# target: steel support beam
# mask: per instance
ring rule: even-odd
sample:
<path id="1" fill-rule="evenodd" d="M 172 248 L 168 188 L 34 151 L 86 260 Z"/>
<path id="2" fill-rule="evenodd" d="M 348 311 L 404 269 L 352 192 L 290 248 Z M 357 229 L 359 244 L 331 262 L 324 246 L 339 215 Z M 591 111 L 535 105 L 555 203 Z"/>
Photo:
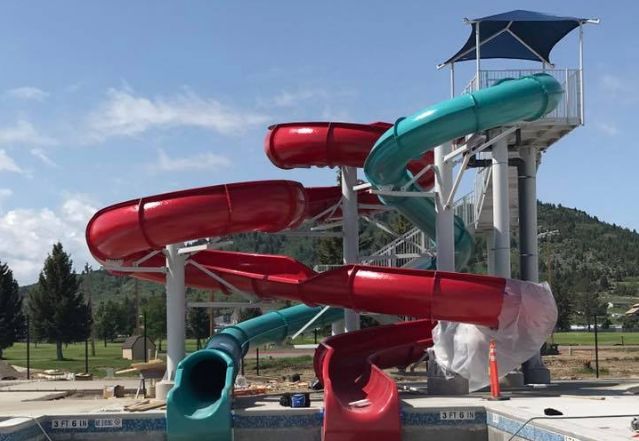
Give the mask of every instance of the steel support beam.
<path id="1" fill-rule="evenodd" d="M 521 279 L 537 283 L 539 282 L 539 254 L 538 254 L 536 184 L 537 162 L 537 152 L 535 147 L 522 147 L 520 150 L 521 164 L 518 168 L 519 225 L 520 247 L 520 263 Z M 539 352 L 521 366 L 525 384 L 549 384 L 551 380 L 550 372 L 544 364 Z"/>
<path id="2" fill-rule="evenodd" d="M 166 291 L 167 313 L 167 365 L 164 379 L 158 386 L 157 393 L 160 399 L 164 399 L 174 382 L 177 365 L 185 357 L 185 323 L 186 307 L 185 286 L 185 268 L 186 256 L 178 254 L 182 244 L 171 244 L 166 247 Z"/>
<path id="3" fill-rule="evenodd" d="M 353 167 L 341 167 L 342 204 L 343 223 L 342 225 L 343 239 L 343 264 L 355 264 L 359 263 L 359 228 L 357 192 L 353 190 L 357 182 L 357 168 Z M 360 315 L 356 311 L 344 309 L 344 328 L 345 332 L 352 332 L 360 329 Z"/>
<path id="4" fill-rule="evenodd" d="M 438 172 L 436 175 L 436 192 L 439 196 L 435 198 L 436 204 L 436 230 L 437 252 L 437 269 L 444 271 L 455 271 L 454 226 L 454 213 L 452 208 L 445 205 L 453 185 L 452 168 L 451 164 L 445 161 L 445 157 L 451 150 L 452 144 L 448 143 L 435 148 L 434 161 Z"/>
<path id="5" fill-rule="evenodd" d="M 493 246 L 495 262 L 495 275 L 508 278 L 511 277 L 510 244 L 510 221 L 509 198 L 509 184 L 508 180 L 509 176 L 508 151 L 507 141 L 504 139 L 498 142 L 493 146 L 492 155 L 492 167 L 493 217 L 494 233 Z"/>

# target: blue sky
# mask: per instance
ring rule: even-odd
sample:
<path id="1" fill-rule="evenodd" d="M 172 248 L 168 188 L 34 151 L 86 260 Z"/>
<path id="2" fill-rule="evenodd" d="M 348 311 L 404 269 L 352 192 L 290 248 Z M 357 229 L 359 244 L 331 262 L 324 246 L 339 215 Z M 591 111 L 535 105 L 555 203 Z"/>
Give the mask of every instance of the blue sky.
<path id="1" fill-rule="evenodd" d="M 86 221 L 97 208 L 119 201 L 170 190 L 237 181 L 276 178 L 299 180 L 307 185 L 326 185 L 335 181 L 331 170 L 279 170 L 264 156 L 262 143 L 266 127 L 271 123 L 298 120 L 390 121 L 448 97 L 448 73 L 434 68 L 464 43 L 470 30 L 461 20 L 518 8 L 559 14 L 602 18 L 602 25 L 586 27 L 586 125 L 562 140 L 544 156 L 538 179 L 540 199 L 583 209 L 607 221 L 639 229 L 637 201 L 639 151 L 632 128 L 639 103 L 639 91 L 632 80 L 639 65 L 638 39 L 632 28 L 639 9 L 637 2 L 595 2 L 506 1 L 476 2 L 451 0 L 446 2 L 405 1 L 327 2 L 136 1 L 84 2 L 7 1 L 0 4 L 0 222 L 0 259 L 9 262 L 21 283 L 33 283 L 52 242 L 59 239 L 71 251 L 78 267 L 90 258 L 83 240 Z M 576 31 L 550 54 L 560 68 L 577 65 Z M 470 78 L 472 63 L 459 67 L 460 83 Z M 516 61 L 508 66 L 526 66 Z"/>

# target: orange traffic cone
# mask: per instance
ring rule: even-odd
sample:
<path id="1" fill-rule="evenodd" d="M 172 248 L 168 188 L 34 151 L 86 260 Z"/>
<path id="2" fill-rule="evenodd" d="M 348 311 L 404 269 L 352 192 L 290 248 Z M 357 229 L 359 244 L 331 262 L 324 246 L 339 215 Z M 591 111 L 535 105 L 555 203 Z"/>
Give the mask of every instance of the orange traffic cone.
<path id="1" fill-rule="evenodd" d="M 511 398 L 501 395 L 499 379 L 498 367 L 496 353 L 496 344 L 494 339 L 491 339 L 489 345 L 489 367 L 490 389 L 490 395 L 489 400 L 508 400 Z"/>

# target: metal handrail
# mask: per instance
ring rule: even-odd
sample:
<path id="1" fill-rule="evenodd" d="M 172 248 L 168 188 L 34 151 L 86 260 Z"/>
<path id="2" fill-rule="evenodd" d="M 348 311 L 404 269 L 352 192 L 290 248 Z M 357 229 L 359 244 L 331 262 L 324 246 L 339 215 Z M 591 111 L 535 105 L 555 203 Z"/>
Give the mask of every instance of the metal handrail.
<path id="1" fill-rule="evenodd" d="M 481 70 L 479 73 L 480 79 L 479 84 L 479 88 L 484 88 L 489 87 L 502 80 L 509 78 L 518 78 L 540 73 L 545 73 L 553 76 L 559 81 L 565 92 L 562 100 L 555 110 L 544 116 L 541 120 L 566 120 L 575 124 L 582 124 L 582 116 L 583 98 L 581 95 L 581 70 L 573 68 L 571 69 L 567 68 L 563 69 L 509 69 Z M 462 94 L 470 93 L 477 90 L 476 74 L 463 90 Z"/>

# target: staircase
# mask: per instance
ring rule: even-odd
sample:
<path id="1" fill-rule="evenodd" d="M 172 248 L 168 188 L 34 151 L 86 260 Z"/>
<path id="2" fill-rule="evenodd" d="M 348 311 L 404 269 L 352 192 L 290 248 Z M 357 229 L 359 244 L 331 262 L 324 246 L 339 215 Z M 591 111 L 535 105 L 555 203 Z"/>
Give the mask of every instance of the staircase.
<path id="1" fill-rule="evenodd" d="M 475 233 L 483 233 L 491 231 L 493 227 L 493 207 L 492 174 L 490 169 L 483 169 L 477 173 L 475 189 L 473 196 L 477 195 L 476 200 L 477 211 L 473 220 L 472 227 Z M 516 167 L 509 167 L 509 174 L 508 178 L 509 192 L 510 222 L 511 229 L 517 228 L 518 222 L 518 173 Z"/>
<path id="2" fill-rule="evenodd" d="M 552 75 L 562 84 L 565 94 L 555 110 L 536 121 L 517 124 L 517 129 L 507 139 L 511 158 L 518 158 L 518 147 L 534 146 L 540 154 L 577 127 L 583 123 L 583 107 L 580 71 L 576 69 L 545 69 L 543 72 Z M 437 252 L 434 240 L 416 228 L 412 228 L 372 254 L 361 259 L 361 263 L 381 266 L 412 267 L 423 267 L 424 262 L 433 258 Z M 477 169 L 474 190 L 457 200 L 454 205 L 454 213 L 461 218 L 471 234 L 480 234 L 490 232 L 493 227 L 493 211 L 492 172 L 489 168 Z M 523 69 L 525 70 L 482 70 L 479 77 L 482 88 L 489 87 L 507 78 L 517 78 L 542 72 L 541 70 Z M 518 225 L 518 175 L 516 167 L 509 167 L 509 190 L 510 224 L 513 231 Z M 477 83 L 474 77 L 462 93 L 468 93 L 476 90 Z M 340 265 L 319 265 L 314 268 L 320 272 Z M 490 155 L 488 151 L 477 154 L 477 159 L 489 159 Z"/>

